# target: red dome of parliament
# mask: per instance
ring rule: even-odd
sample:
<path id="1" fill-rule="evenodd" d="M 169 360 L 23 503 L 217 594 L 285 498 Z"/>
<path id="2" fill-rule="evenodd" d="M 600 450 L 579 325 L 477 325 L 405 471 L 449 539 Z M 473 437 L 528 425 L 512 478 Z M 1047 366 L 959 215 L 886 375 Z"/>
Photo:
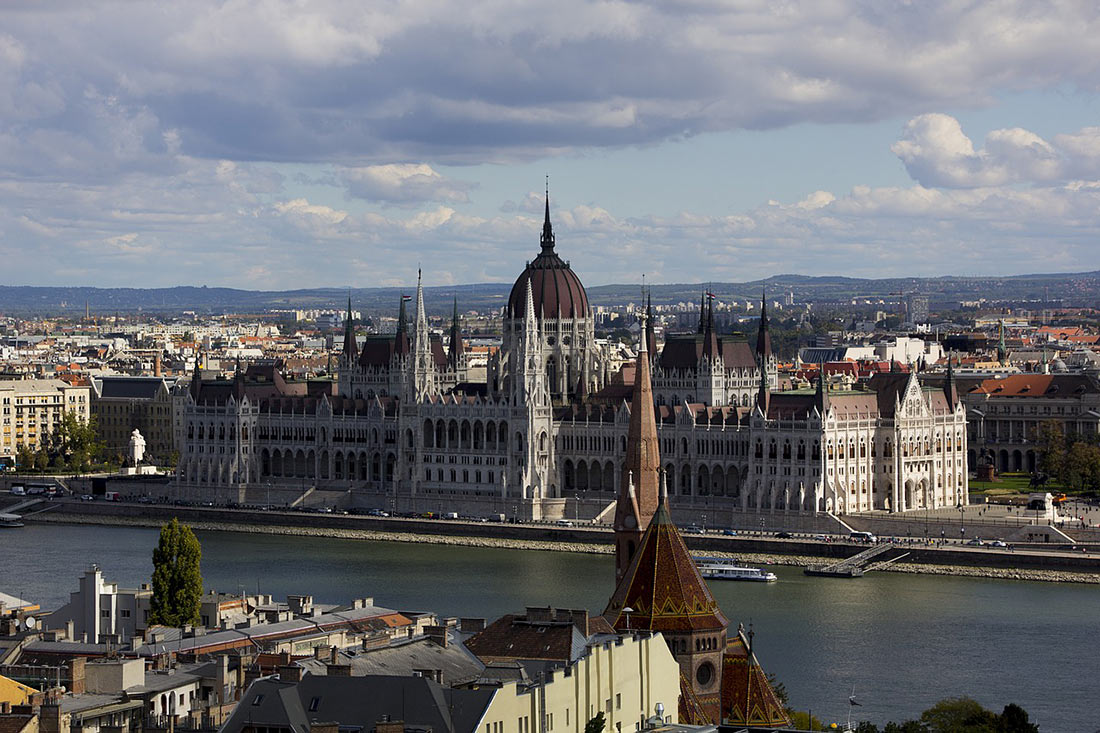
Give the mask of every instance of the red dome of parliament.
<path id="1" fill-rule="evenodd" d="M 578 277 L 554 250 L 554 238 L 549 216 L 549 204 L 547 199 L 544 225 L 541 240 L 541 253 L 524 269 L 511 290 L 505 316 L 509 318 L 523 318 L 526 311 L 525 301 L 527 282 L 530 281 L 536 317 L 547 319 L 589 317 L 589 305 L 585 290 Z"/>

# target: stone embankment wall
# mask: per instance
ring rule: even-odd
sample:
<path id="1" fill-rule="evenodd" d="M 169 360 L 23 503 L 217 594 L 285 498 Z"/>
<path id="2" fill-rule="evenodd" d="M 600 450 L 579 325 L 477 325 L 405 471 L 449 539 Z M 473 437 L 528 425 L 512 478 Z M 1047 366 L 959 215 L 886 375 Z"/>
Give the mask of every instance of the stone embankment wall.
<path id="1" fill-rule="evenodd" d="M 155 527 L 174 516 L 198 529 L 472 546 L 611 554 L 613 534 L 606 528 L 528 524 L 511 524 L 235 510 L 148 504 L 117 504 L 94 502 L 63 502 L 54 510 L 33 517 L 31 521 L 64 522 Z M 952 547 L 941 548 L 911 545 L 905 558 L 882 569 L 898 572 L 912 572 L 1071 582 L 1100 582 L 1100 555 L 1064 553 L 1021 549 L 1016 550 Z M 751 562 L 801 566 L 849 557 L 866 546 L 844 543 L 824 543 L 807 539 L 780 539 L 770 536 L 730 536 L 688 534 L 684 536 L 691 550 L 719 556 L 734 556 Z"/>

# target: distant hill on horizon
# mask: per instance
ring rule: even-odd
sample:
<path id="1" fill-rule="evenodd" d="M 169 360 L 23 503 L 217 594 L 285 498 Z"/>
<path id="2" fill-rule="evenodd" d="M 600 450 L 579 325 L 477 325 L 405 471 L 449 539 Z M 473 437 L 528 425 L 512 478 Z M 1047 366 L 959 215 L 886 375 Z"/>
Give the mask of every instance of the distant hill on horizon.
<path id="1" fill-rule="evenodd" d="M 763 288 L 771 299 L 780 299 L 793 290 L 796 302 L 842 302 L 855 298 L 898 299 L 903 293 L 916 292 L 929 296 L 933 303 L 985 298 L 994 301 L 1057 301 L 1084 306 L 1100 304 L 1100 271 L 987 277 L 885 278 L 879 279 L 785 274 L 744 282 L 646 284 L 655 304 L 698 301 L 705 288 L 721 298 L 758 299 Z M 0 285 L 0 313 L 36 313 L 46 315 L 82 312 L 86 306 L 96 314 L 120 312 L 179 312 L 191 309 L 199 313 L 258 312 L 273 309 L 345 308 L 350 290 L 342 288 L 318 288 L 277 291 L 198 286 L 144 288 L 49 287 Z M 425 287 L 426 306 L 431 313 L 449 313 L 456 296 L 460 310 L 502 308 L 511 288 L 511 283 L 477 283 L 460 285 Z M 371 313 L 397 311 L 400 295 L 413 293 L 412 287 L 351 288 L 353 308 Z M 628 283 L 586 287 L 592 305 L 614 305 L 641 299 L 641 283 Z"/>

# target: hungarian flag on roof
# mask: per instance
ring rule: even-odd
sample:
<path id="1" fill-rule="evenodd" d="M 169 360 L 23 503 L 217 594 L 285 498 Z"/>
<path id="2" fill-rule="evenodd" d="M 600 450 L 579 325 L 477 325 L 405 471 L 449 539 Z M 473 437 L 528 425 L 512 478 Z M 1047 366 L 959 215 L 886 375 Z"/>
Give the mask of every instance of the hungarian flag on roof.
<path id="1" fill-rule="evenodd" d="M 401 297 L 402 301 L 405 302 L 411 301 L 414 297 L 410 295 L 404 295 L 404 293 Z"/>

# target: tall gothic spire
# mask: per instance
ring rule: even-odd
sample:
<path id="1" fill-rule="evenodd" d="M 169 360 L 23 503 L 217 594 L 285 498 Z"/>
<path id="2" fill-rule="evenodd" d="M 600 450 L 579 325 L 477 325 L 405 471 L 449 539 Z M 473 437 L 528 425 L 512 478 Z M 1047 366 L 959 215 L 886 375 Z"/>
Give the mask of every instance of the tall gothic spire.
<path id="1" fill-rule="evenodd" d="M 345 324 L 343 346 L 343 360 L 348 364 L 352 364 L 356 362 L 358 355 L 357 343 L 355 335 L 355 325 L 351 308 L 351 298 L 349 294 Z"/>
<path id="2" fill-rule="evenodd" d="M 415 329 L 413 346 L 415 350 L 413 369 L 413 385 L 417 399 L 421 399 L 430 393 L 434 386 L 434 362 L 424 302 L 421 272 L 418 268 L 418 278 L 416 296 Z"/>
<path id="3" fill-rule="evenodd" d="M 820 414 L 824 417 L 829 408 L 829 399 L 827 379 L 825 369 L 825 363 L 823 360 L 819 365 L 819 376 L 816 391 L 816 405 Z"/>
<path id="4" fill-rule="evenodd" d="M 409 296 L 401 295 L 397 328 L 395 339 L 395 353 L 403 355 L 409 353 L 410 349 L 410 342 L 408 332 L 406 305 Z"/>
<path id="5" fill-rule="evenodd" d="M 200 395 L 202 383 L 202 369 L 201 365 L 202 353 L 197 351 L 196 355 L 195 366 L 189 390 L 194 401 L 197 403 Z"/>
<path id="6" fill-rule="evenodd" d="M 540 241 L 543 253 L 548 254 L 553 252 L 555 241 L 550 218 L 549 198 L 548 189 L 548 176 L 547 178 L 545 200 L 545 215 L 543 229 Z"/>
<path id="7" fill-rule="evenodd" d="M 645 314 L 645 325 L 644 329 L 645 339 L 645 346 L 650 355 L 650 359 L 655 358 L 657 354 L 656 339 L 655 340 L 654 314 L 652 304 L 651 294 L 647 294 L 647 302 Z"/>
<path id="8" fill-rule="evenodd" d="M 697 332 L 701 334 L 705 332 L 706 314 L 706 290 L 704 289 L 701 295 L 700 306 L 700 315 Z"/>
<path id="9" fill-rule="evenodd" d="M 714 359 L 720 356 L 719 346 L 716 332 L 714 328 L 713 308 L 714 296 L 709 292 L 705 294 L 707 299 L 706 316 L 706 320 L 704 328 L 703 357 L 708 360 Z"/>
<path id="10" fill-rule="evenodd" d="M 448 347 L 448 359 L 452 369 L 457 370 L 464 350 L 457 307 L 457 297 L 455 297 L 453 305 L 452 322 Z"/>
<path id="11" fill-rule="evenodd" d="M 764 368 L 766 360 L 771 357 L 772 351 L 767 312 L 766 303 L 766 293 L 762 288 L 761 309 L 761 315 L 758 333 L 756 352 L 758 358 L 761 362 L 761 367 Z"/>
<path id="12" fill-rule="evenodd" d="M 953 410 L 958 403 L 958 396 L 957 389 L 955 384 L 952 359 L 949 354 L 948 358 L 947 371 L 944 386 L 944 394 L 950 408 Z"/>

